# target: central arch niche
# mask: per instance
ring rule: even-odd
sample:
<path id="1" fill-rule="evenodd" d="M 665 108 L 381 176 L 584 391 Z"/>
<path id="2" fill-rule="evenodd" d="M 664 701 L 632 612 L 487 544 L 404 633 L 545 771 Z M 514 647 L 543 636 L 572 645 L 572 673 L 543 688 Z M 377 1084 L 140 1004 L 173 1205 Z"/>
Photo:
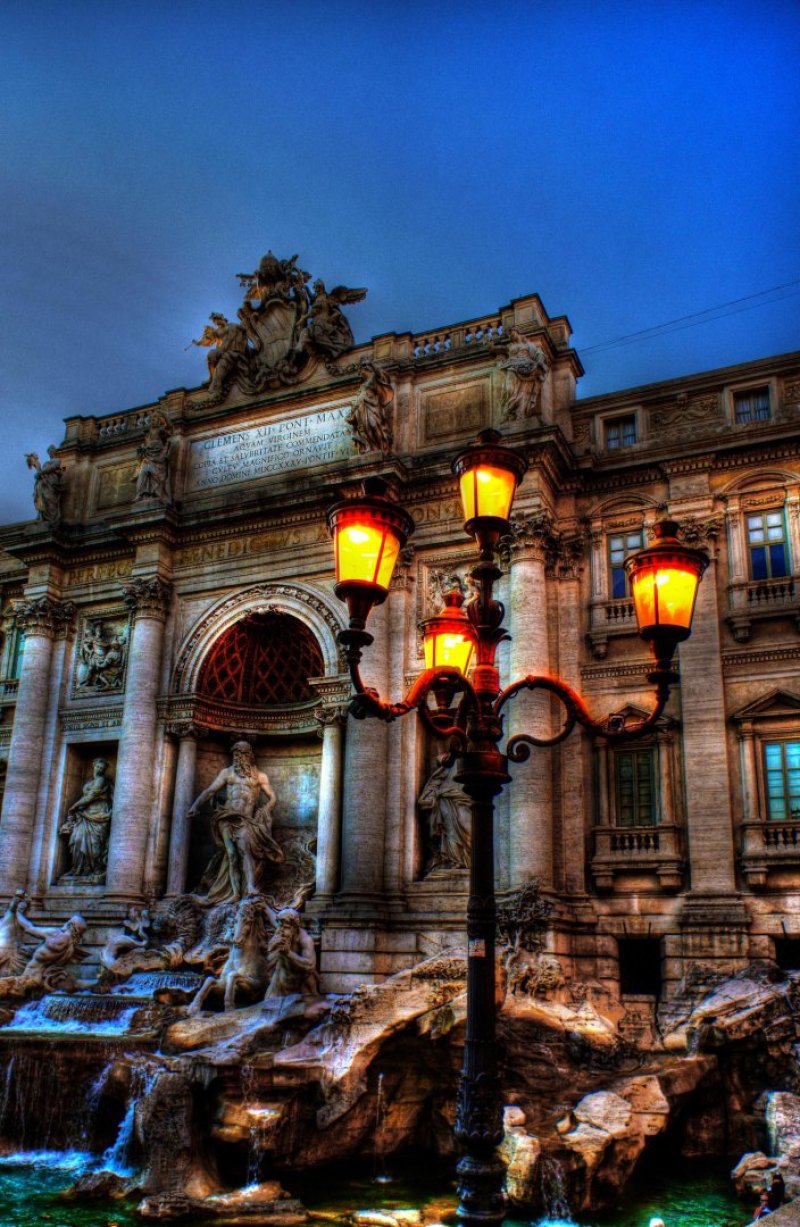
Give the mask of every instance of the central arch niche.
<path id="1" fill-rule="evenodd" d="M 195 784 L 197 797 L 230 762 L 230 744 L 241 738 L 253 743 L 257 766 L 267 774 L 277 799 L 272 815 L 273 835 L 287 858 L 283 864 L 265 864 L 261 887 L 281 901 L 288 899 L 301 883 L 314 879 L 314 854 L 319 804 L 321 741 L 309 726 L 310 708 L 318 699 L 308 680 L 325 674 L 324 654 L 311 628 L 289 613 L 270 610 L 249 613 L 221 633 L 210 647 L 197 673 L 196 698 L 217 714 L 218 729 L 205 735 L 198 745 Z M 193 821 L 187 885 L 196 890 L 216 851 L 209 820 L 213 799 Z M 242 730 L 264 728 L 265 719 L 271 731 L 250 735 Z M 224 804 L 224 792 L 217 797 Z"/>

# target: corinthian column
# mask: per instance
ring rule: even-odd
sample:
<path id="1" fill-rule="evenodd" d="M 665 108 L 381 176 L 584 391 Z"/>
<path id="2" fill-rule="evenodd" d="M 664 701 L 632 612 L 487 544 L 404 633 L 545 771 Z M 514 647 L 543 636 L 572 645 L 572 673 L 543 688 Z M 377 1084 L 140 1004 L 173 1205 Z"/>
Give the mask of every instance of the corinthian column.
<path id="1" fill-rule="evenodd" d="M 322 739 L 322 750 L 320 770 L 317 834 L 315 898 L 324 902 L 330 902 L 338 886 L 340 859 L 342 783 L 342 729 L 347 716 L 347 706 L 328 704 L 314 711 L 319 727 L 318 732 Z"/>
<path id="2" fill-rule="evenodd" d="M 127 683 L 123 711 L 122 731 L 116 771 L 114 807 L 110 835 L 107 886 L 108 894 L 138 897 L 142 891 L 145 858 L 153 800 L 153 765 L 156 746 L 156 700 L 159 684 L 164 627 L 172 587 L 156 576 L 151 578 L 137 578 L 124 588 L 123 598 L 133 615 Z"/>
<path id="3" fill-rule="evenodd" d="M 70 602 L 61 602 L 43 596 L 22 602 L 15 612 L 16 626 L 25 636 L 15 715 L 9 754 L 6 787 L 0 826 L 0 893 L 7 894 L 26 883 L 41 773 L 43 765 L 42 750 L 49 705 L 51 701 L 51 668 L 54 638 L 72 620 L 75 606 Z"/>
<path id="4" fill-rule="evenodd" d="M 195 724 L 188 722 L 178 725 L 174 732 L 179 738 L 172 814 L 167 885 L 167 896 L 181 895 L 186 888 L 191 828 L 191 820 L 186 817 L 195 795 L 195 775 L 197 752 L 197 743 L 200 731 Z"/>
<path id="5" fill-rule="evenodd" d="M 552 533 L 549 518 L 540 511 L 513 516 L 511 523 L 509 594 L 509 626 L 512 637 L 509 655 L 510 681 L 528 674 L 548 674 L 550 666 L 545 560 Z M 552 762 L 550 750 L 535 749 L 527 763 L 512 766 L 513 782 L 509 789 L 510 879 L 511 887 L 519 887 L 535 876 L 545 888 L 552 886 L 553 870 Z M 523 692 L 507 708 L 509 738 L 520 732 L 551 735 L 550 699 L 546 694 L 527 695 Z"/>

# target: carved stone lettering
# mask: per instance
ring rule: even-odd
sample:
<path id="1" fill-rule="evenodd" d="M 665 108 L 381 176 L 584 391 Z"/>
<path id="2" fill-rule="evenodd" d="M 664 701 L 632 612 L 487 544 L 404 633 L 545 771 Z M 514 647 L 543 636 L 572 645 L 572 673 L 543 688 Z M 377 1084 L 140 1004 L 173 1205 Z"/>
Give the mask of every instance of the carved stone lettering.
<path id="1" fill-rule="evenodd" d="M 187 491 L 198 491 L 236 482 L 248 481 L 284 472 L 337 462 L 352 456 L 354 449 L 350 429 L 347 422 L 348 407 L 340 407 L 281 421 L 277 421 L 196 441 L 191 445 Z"/>

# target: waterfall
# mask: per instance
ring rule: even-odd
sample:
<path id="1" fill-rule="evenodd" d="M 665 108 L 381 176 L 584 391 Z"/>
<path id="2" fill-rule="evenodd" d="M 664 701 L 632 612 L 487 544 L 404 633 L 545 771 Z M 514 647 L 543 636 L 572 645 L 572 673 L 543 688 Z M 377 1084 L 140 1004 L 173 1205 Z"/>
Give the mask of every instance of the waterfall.
<path id="1" fill-rule="evenodd" d="M 376 1111 L 374 1139 L 373 1183 L 387 1184 L 392 1182 L 392 1178 L 387 1171 L 384 1152 L 385 1140 L 386 1104 L 383 1086 L 384 1074 L 379 1072 L 377 1082 Z"/>
<path id="2" fill-rule="evenodd" d="M 0 1029 L 4 1033 L 15 1032 L 42 1034 L 72 1034 L 114 1036 L 123 1034 L 127 1032 L 140 1006 L 128 1003 L 124 999 L 105 996 L 70 996 L 53 994 L 28 1002 L 17 1011 L 12 1021 Z"/>
<path id="3" fill-rule="evenodd" d="M 85 1143 L 89 1141 L 91 1126 L 97 1115 L 101 1098 L 110 1073 L 114 1065 L 114 1061 L 108 1061 L 90 1084 L 84 1097 L 80 1120 L 79 1134 L 81 1142 Z"/>
<path id="4" fill-rule="evenodd" d="M 573 1224 L 567 1193 L 566 1182 L 563 1168 L 560 1162 L 551 1156 L 543 1156 L 541 1164 L 541 1178 L 542 1200 L 546 1217 L 542 1222 L 554 1227 L 559 1224 Z"/>
<path id="5" fill-rule="evenodd" d="M 98 1166 L 100 1170 L 107 1170 L 123 1177 L 134 1175 L 134 1169 L 132 1165 L 130 1152 L 134 1134 L 135 1112 L 137 1103 L 149 1093 L 159 1072 L 157 1068 L 149 1068 L 144 1065 L 133 1066 L 130 1092 L 126 1111 L 121 1121 L 115 1142 L 103 1153 Z"/>

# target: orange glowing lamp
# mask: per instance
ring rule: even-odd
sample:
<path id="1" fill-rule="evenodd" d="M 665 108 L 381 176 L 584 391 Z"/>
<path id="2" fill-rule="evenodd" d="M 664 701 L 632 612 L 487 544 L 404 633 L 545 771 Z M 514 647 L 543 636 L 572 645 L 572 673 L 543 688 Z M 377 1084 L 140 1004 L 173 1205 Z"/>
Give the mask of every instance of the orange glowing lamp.
<path id="1" fill-rule="evenodd" d="M 328 512 L 328 524 L 334 543 L 336 578 L 335 592 L 337 596 L 348 604 L 352 626 L 363 628 L 372 606 L 383 602 L 386 598 L 397 559 L 414 527 L 413 521 L 406 511 L 384 497 L 385 483 L 376 479 L 367 479 L 364 497 L 348 499 L 334 505 Z"/>
<path id="2" fill-rule="evenodd" d="M 440 612 L 425 619 L 422 623 L 425 663 L 427 669 L 455 668 L 462 676 L 466 676 L 471 665 L 475 646 L 475 632 L 463 608 L 464 596 L 458 588 L 444 594 L 444 607 Z"/>
<path id="3" fill-rule="evenodd" d="M 664 520 L 654 525 L 655 542 L 627 558 L 624 564 L 629 581 L 640 634 L 645 641 L 650 642 L 659 661 L 668 663 L 678 643 L 689 638 L 698 587 L 709 560 L 703 551 L 684 546 L 677 538 L 678 525 L 675 521 Z"/>
<path id="4" fill-rule="evenodd" d="M 477 540 L 481 547 L 494 547 L 501 536 L 506 532 L 516 489 L 527 468 L 525 459 L 508 447 L 499 444 L 500 434 L 493 430 L 484 430 L 478 437 L 477 441 L 457 456 L 453 464 L 453 470 L 458 479 L 465 521 L 465 530 Z"/>

